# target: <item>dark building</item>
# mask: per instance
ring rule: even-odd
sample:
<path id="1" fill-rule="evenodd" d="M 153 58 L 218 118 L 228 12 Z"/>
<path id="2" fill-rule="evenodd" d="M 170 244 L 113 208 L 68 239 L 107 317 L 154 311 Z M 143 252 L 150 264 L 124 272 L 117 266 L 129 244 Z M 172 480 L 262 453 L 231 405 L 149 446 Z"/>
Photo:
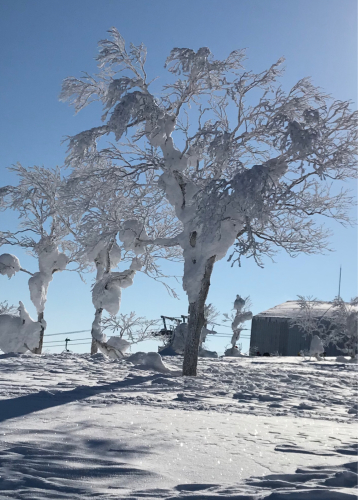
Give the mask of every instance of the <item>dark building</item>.
<path id="1" fill-rule="evenodd" d="M 252 322 L 250 346 L 250 351 L 254 354 L 257 350 L 261 355 L 265 353 L 276 354 L 283 356 L 297 356 L 300 351 L 310 351 L 311 336 L 305 336 L 304 332 L 291 324 L 291 320 L 298 316 L 300 312 L 300 307 L 298 301 L 288 301 L 261 313 L 253 317 Z M 329 321 L 330 311 L 332 307 L 332 303 L 328 302 L 317 302 L 314 311 L 314 315 L 320 318 L 325 317 L 324 321 Z M 331 344 L 325 347 L 326 356 L 335 356 L 342 355 L 342 351 L 338 350 L 335 346 Z"/>

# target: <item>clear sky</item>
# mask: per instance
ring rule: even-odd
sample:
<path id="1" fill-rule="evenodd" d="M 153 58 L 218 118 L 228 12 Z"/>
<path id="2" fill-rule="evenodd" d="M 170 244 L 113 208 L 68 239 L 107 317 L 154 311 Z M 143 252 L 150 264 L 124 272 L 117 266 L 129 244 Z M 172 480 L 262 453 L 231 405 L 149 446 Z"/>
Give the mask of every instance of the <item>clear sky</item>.
<path id="1" fill-rule="evenodd" d="M 234 49 L 247 47 L 247 68 L 259 71 L 267 68 L 281 56 L 286 57 L 286 73 L 282 82 L 287 89 L 304 76 L 311 76 L 314 82 L 339 99 L 357 101 L 357 0 L 177 0 L 100 0 L 0 0 L 0 142 L 0 186 L 16 181 L 6 168 L 19 160 L 24 166 L 41 165 L 52 167 L 63 164 L 66 146 L 60 142 L 65 137 L 99 124 L 99 109 L 91 106 L 75 116 L 72 108 L 58 100 L 62 80 L 69 75 L 79 76 L 81 71 L 94 72 L 98 40 L 106 37 L 106 30 L 115 25 L 128 42 L 143 43 L 148 47 L 147 74 L 165 81 L 164 61 L 173 47 L 189 47 L 195 49 L 207 45 L 217 58 L 225 57 Z M 236 294 L 250 295 L 254 314 L 301 295 L 311 295 L 323 300 L 331 300 L 337 295 L 339 267 L 342 263 L 342 297 L 347 300 L 357 294 L 357 245 L 356 230 L 343 228 L 336 223 L 328 222 L 334 233 L 330 244 L 335 251 L 322 256 L 302 256 L 292 259 L 283 253 L 278 254 L 275 264 L 267 259 L 264 269 L 260 269 L 250 260 L 244 260 L 241 268 L 232 268 L 223 260 L 215 265 L 209 299 L 221 312 L 229 312 Z M 90 295 L 91 275 L 83 284 L 75 273 L 63 272 L 55 276 L 50 286 L 45 314 L 48 324 L 47 334 L 90 329 L 94 313 Z M 134 311 L 149 318 L 186 314 L 188 303 L 179 283 L 175 286 L 182 300 L 170 299 L 163 287 L 144 276 L 137 276 L 133 286 L 123 291 L 121 312 Z M 12 280 L 2 277 L 0 281 L 0 299 L 16 304 L 21 300 L 35 318 L 35 311 L 30 301 L 26 274 L 18 273 Z M 2 247 L 0 253 L 9 252 L 19 255 L 23 267 L 36 272 L 36 261 L 17 249 Z M 0 213 L 0 229 L 12 228 L 16 222 L 15 215 Z M 222 338 L 210 342 L 208 347 L 223 351 L 226 340 Z M 180 268 L 169 265 L 168 273 L 180 274 Z M 69 338 L 84 338 L 88 334 L 77 334 Z M 88 346 L 83 345 L 75 349 L 87 351 Z M 242 348 L 247 349 L 248 345 L 245 339 Z M 217 329 L 229 332 L 229 328 Z"/>

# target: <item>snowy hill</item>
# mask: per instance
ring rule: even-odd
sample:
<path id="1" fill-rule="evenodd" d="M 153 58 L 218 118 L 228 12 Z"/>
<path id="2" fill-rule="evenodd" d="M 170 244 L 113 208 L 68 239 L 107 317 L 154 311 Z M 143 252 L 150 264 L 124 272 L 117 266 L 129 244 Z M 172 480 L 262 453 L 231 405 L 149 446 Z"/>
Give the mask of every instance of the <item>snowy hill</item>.
<path id="1" fill-rule="evenodd" d="M 279 358 L 199 359 L 199 377 L 185 378 L 179 376 L 182 358 L 164 359 L 171 372 L 157 373 L 126 362 L 112 361 L 99 354 L 93 356 L 68 354 L 35 356 L 25 355 L 0 355 L 0 405 L 1 435 L 0 498 L 45 500 L 50 499 L 170 499 L 185 498 L 208 499 L 218 498 L 287 500 L 356 499 L 354 488 L 357 481 L 357 445 L 355 441 L 357 408 L 355 390 L 356 365 L 328 361 L 319 363 L 297 358 Z"/>

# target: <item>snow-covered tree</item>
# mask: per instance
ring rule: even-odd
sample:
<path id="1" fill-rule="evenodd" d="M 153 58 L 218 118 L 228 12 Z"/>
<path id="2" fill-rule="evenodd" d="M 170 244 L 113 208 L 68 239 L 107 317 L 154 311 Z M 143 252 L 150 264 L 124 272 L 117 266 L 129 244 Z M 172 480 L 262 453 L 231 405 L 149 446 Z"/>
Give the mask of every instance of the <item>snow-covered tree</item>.
<path id="1" fill-rule="evenodd" d="M 144 174 L 145 182 L 137 183 L 130 178 L 122 179 L 119 184 L 116 180 L 116 167 L 108 160 L 103 161 L 99 158 L 91 161 L 84 167 L 80 164 L 75 166 L 62 190 L 61 197 L 63 209 L 71 224 L 72 232 L 79 247 L 78 259 L 81 270 L 96 267 L 96 279 L 92 291 L 92 301 L 95 307 L 95 316 L 92 326 L 92 340 L 91 353 L 95 353 L 98 347 L 106 352 L 106 337 L 101 325 L 105 310 L 111 317 L 106 319 L 105 324 L 115 324 L 121 301 L 121 290 L 132 285 L 136 272 L 141 271 L 150 277 L 163 283 L 169 292 L 175 295 L 175 291 L 168 285 L 159 265 L 160 260 L 164 258 L 176 261 L 182 257 L 176 246 L 167 248 L 160 245 L 138 244 L 133 247 L 136 233 L 140 233 L 142 239 L 156 239 L 172 237 L 180 232 L 180 227 L 172 209 L 163 202 L 163 194 L 150 180 L 151 173 Z M 117 269 L 119 265 L 125 268 L 122 272 Z"/>
<path id="2" fill-rule="evenodd" d="M 1 301 L 0 304 L 0 314 L 15 314 L 17 310 L 17 308 L 13 305 L 10 304 L 6 301 Z"/>
<path id="3" fill-rule="evenodd" d="M 311 297 L 298 296 L 298 301 L 300 308 L 299 314 L 291 320 L 291 325 L 296 326 L 307 336 L 312 338 L 317 337 L 321 340 L 323 347 L 332 344 L 338 349 L 354 358 L 358 350 L 358 298 L 354 298 L 348 303 L 344 301 L 339 297 L 334 299 L 323 313 L 320 304 L 322 303 L 315 298 Z"/>
<path id="4" fill-rule="evenodd" d="M 329 342 L 334 344 L 338 349 L 352 358 L 356 357 L 358 350 L 358 297 L 354 298 L 348 303 L 344 302 L 339 296 L 334 301 L 333 313 L 331 319 L 331 330 L 329 336 Z"/>
<path id="5" fill-rule="evenodd" d="M 0 255 L 0 274 L 6 275 L 10 278 L 20 271 L 26 272 L 31 275 L 28 282 L 31 300 L 36 308 L 38 316 L 38 322 L 42 325 L 39 345 L 34 349 L 34 353 L 41 354 L 46 323 L 44 319 L 45 304 L 47 300 L 48 288 L 55 272 L 64 270 L 69 262 L 73 257 L 75 250 L 74 242 L 65 238 L 69 233 L 68 225 L 59 215 L 61 211 L 59 197 L 63 181 L 61 177 L 60 169 L 48 169 L 41 167 L 26 168 L 18 164 L 10 169 L 17 174 L 19 182 L 17 186 L 6 186 L 0 189 L 0 210 L 11 209 L 17 212 L 20 221 L 18 229 L 14 231 L 8 230 L 0 231 L 0 246 L 7 245 L 23 248 L 38 260 L 38 271 L 32 273 L 22 268 L 19 260 L 16 256 L 7 253 Z"/>
<path id="6" fill-rule="evenodd" d="M 327 312 L 332 308 L 327 309 L 323 314 L 318 307 L 320 303 L 317 299 L 311 296 L 304 296 L 298 295 L 299 313 L 289 321 L 291 326 L 296 326 L 303 332 L 306 337 L 312 337 L 316 334 L 327 346 L 328 320 Z"/>
<path id="7" fill-rule="evenodd" d="M 145 173 L 152 172 L 152 181 L 161 188 L 168 204 L 173 206 L 183 231 L 172 239 L 144 240 L 138 231 L 131 247 L 156 243 L 165 246 L 180 245 L 184 258 L 183 287 L 189 299 L 189 329 L 184 356 L 183 375 L 196 375 L 197 357 L 204 317 L 204 309 L 214 263 L 227 255 L 230 248 L 235 245 L 228 259 L 239 263 L 242 256 L 252 256 L 261 265 L 261 255 L 272 255 L 276 246 L 292 254 L 321 252 L 326 248 L 328 232 L 317 221 L 317 215 L 331 217 L 344 224 L 349 222 L 348 211 L 352 203 L 348 192 L 332 189 L 333 181 L 341 181 L 356 175 L 357 112 L 351 112 L 349 102 L 335 101 L 305 77 L 287 92 L 277 83 L 282 71 L 283 58 L 260 74 L 243 69 L 244 51 L 235 49 L 225 60 L 215 60 L 208 48 L 204 47 L 196 51 L 186 48 L 173 48 L 165 64 L 171 76 L 160 92 L 157 81 L 151 92 L 144 65 L 147 53 L 143 44 L 126 49 L 124 39 L 113 27 L 110 31 L 111 38 L 100 41 L 97 59 L 100 71 L 96 78 L 86 74 L 81 78 L 65 78 L 60 99 L 70 101 L 78 111 L 96 99 L 104 105 L 103 124 L 70 137 L 67 164 L 74 168 L 81 164 L 83 169 L 95 159 L 110 160 L 116 164 L 114 181 L 119 187 L 123 179 L 130 178 L 140 184 Z M 101 149 L 99 138 L 114 133 L 115 142 Z"/>
<path id="8" fill-rule="evenodd" d="M 128 341 L 130 345 L 136 344 L 145 340 L 152 339 L 153 337 L 153 331 L 157 329 L 160 320 L 149 320 L 143 317 L 138 316 L 133 311 L 128 314 L 120 314 L 116 316 L 109 316 L 103 320 L 103 331 L 110 331 L 120 338 Z"/>
<path id="9" fill-rule="evenodd" d="M 252 320 L 252 312 L 247 309 L 251 306 L 251 303 L 249 297 L 243 298 L 238 294 L 234 302 L 233 308 L 235 312 L 230 315 L 226 313 L 224 315 L 224 321 L 230 321 L 233 334 L 231 340 L 231 348 L 225 350 L 225 355 L 230 356 L 235 356 L 240 352 L 236 349 L 236 345 L 240 338 L 241 332 L 243 329 L 243 324 L 247 321 Z"/>

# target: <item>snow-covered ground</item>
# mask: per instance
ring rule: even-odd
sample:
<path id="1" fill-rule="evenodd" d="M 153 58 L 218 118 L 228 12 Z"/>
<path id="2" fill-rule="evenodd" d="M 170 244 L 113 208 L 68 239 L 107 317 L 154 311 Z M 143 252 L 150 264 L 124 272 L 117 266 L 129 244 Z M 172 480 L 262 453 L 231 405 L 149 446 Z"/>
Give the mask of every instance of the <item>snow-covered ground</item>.
<path id="1" fill-rule="evenodd" d="M 289 500 L 302 499 L 355 499 L 357 478 L 357 410 L 355 386 L 357 365 L 336 363 L 332 361 L 316 362 L 295 358 L 252 358 L 200 359 L 198 378 L 184 378 L 179 376 L 182 358 L 163 358 L 171 372 L 162 373 L 146 370 L 123 361 L 112 361 L 99 354 L 93 356 L 69 354 L 34 356 L 36 355 L 0 355 L 0 497 L 25 500 L 70 499 L 173 499 L 182 498 L 213 499 L 217 498 Z"/>

